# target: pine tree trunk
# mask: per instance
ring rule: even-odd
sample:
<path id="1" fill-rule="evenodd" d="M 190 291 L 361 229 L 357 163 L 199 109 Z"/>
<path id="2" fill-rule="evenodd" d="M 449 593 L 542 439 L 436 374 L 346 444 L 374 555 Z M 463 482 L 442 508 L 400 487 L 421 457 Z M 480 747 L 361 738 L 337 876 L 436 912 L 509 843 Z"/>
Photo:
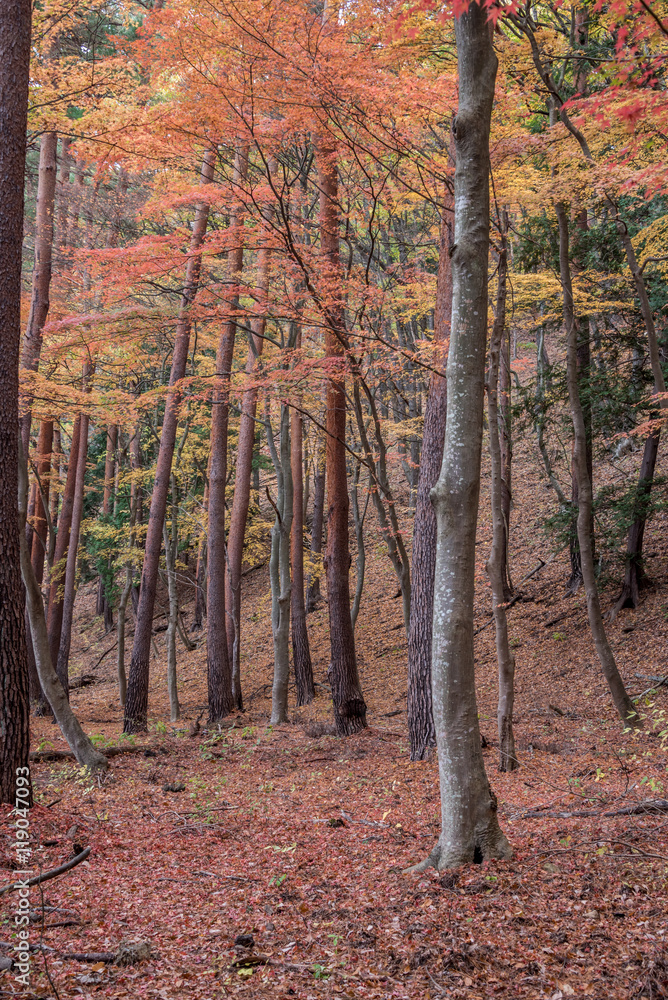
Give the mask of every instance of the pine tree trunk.
<path id="1" fill-rule="evenodd" d="M 616 708 L 626 726 L 640 728 L 642 723 L 626 691 L 605 632 L 596 580 L 591 532 L 592 506 L 592 488 L 587 465 L 587 437 L 585 419 L 579 392 L 578 363 L 578 335 L 577 322 L 574 312 L 570 265 L 568 220 L 564 204 L 559 202 L 555 206 L 559 230 L 559 253 L 564 319 L 567 341 L 567 380 L 574 435 L 573 457 L 577 475 L 578 495 L 578 515 L 577 526 L 582 575 L 586 596 L 589 621 L 596 650 Z"/>
<path id="2" fill-rule="evenodd" d="M 291 538 L 292 589 L 291 594 L 291 617 L 293 660 L 297 693 L 297 706 L 309 704 L 315 696 L 314 682 L 306 619 L 306 612 L 304 594 L 304 553 L 302 434 L 303 428 L 301 412 L 297 409 L 291 409 L 291 456 L 293 499 Z M 301 338 L 298 332 L 296 347 L 301 348 Z"/>
<path id="3" fill-rule="evenodd" d="M 208 202 L 199 202 L 195 214 L 184 286 L 175 337 L 170 377 L 151 503 L 137 616 L 124 717 L 124 733 L 147 731 L 148 692 L 153 616 L 164 522 L 181 398 L 180 382 L 185 376 L 191 329 L 190 311 L 198 289 L 201 264 L 200 248 L 206 232 L 209 210 Z M 212 181 L 216 154 L 209 150 L 204 156 L 200 184 L 205 185 Z"/>
<path id="4" fill-rule="evenodd" d="M 238 308 L 237 284 L 240 280 L 243 263 L 243 230 L 241 213 L 239 209 L 230 219 L 230 231 L 237 234 L 237 245 L 228 253 L 228 276 L 232 286 L 229 302 L 229 316 L 223 327 L 217 348 L 216 369 L 219 383 L 213 394 L 211 429 L 211 452 L 209 478 L 209 507 L 207 553 L 208 558 L 207 603 L 207 673 L 209 722 L 218 722 L 232 711 L 235 706 L 243 707 L 239 678 L 235 688 L 228 648 L 225 589 L 226 585 L 225 497 L 226 491 L 230 379 L 236 328 L 235 312 Z M 235 183 L 240 184 L 245 177 L 247 166 L 247 153 L 238 153 L 235 164 Z M 234 642 L 240 642 L 237 634 Z"/>
<path id="5" fill-rule="evenodd" d="M 437 550 L 435 576 L 432 666 L 433 710 L 438 748 L 442 826 L 439 841 L 420 869 L 433 865 L 439 869 L 511 855 L 509 845 L 499 826 L 496 799 L 489 785 L 482 756 L 476 696 L 473 648 L 473 606 L 476 560 L 475 541 L 479 498 L 487 319 L 489 232 L 489 133 L 497 65 L 486 11 L 474 2 L 455 22 L 459 77 L 459 109 L 452 126 L 456 152 L 455 199 L 455 240 L 452 253 L 453 303 L 447 375 L 447 416 L 443 462 L 439 479 L 432 492 L 437 520 Z"/>
<path id="6" fill-rule="evenodd" d="M 29 686 L 23 593 L 19 559 L 19 534 L 24 534 L 24 525 L 20 525 L 17 505 L 19 438 L 17 414 L 19 403 L 18 378 L 20 343 L 21 266 L 23 233 L 23 202 L 31 31 L 31 0 L 5 0 L 0 6 L 0 227 L 2 250 L 0 254 L 0 329 L 2 333 L 2 350 L 0 354 L 0 595 L 0 754 L 0 802 L 17 805 L 17 777 L 21 778 L 21 788 L 29 772 Z M 22 806 L 32 805 L 32 793 L 28 778 L 27 798 L 20 801 Z"/>
<path id="7" fill-rule="evenodd" d="M 320 225 L 322 261 L 321 270 L 326 279 L 326 287 L 333 289 L 324 308 L 326 357 L 333 363 L 327 387 L 327 417 L 326 472 L 328 503 L 328 534 L 325 564 L 330 632 L 331 658 L 329 672 L 337 734 L 348 735 L 366 728 L 366 706 L 359 681 L 350 608 L 349 570 L 350 564 L 348 519 L 349 511 L 345 444 L 346 428 L 346 405 L 344 363 L 344 351 L 347 339 L 341 289 L 339 245 L 338 183 L 335 153 L 325 144 L 321 144 L 318 153 L 320 192 Z"/>
<path id="8" fill-rule="evenodd" d="M 431 675 L 434 580 L 436 554 L 436 518 L 430 494 L 437 481 L 442 463 L 447 407 L 447 381 L 439 372 L 446 362 L 444 346 L 449 336 L 452 307 L 452 278 L 449 249 L 453 243 L 452 199 L 447 197 L 442 209 L 438 274 L 434 318 L 434 368 L 425 410 L 413 535 L 411 583 L 411 613 L 408 640 L 407 710 L 411 760 L 425 760 L 437 743 L 432 714 L 432 679 Z"/>
<path id="9" fill-rule="evenodd" d="M 83 514 L 84 493 L 89 421 L 88 416 L 82 414 L 80 419 L 79 442 L 71 524 L 64 584 L 62 621 L 56 671 L 65 695 L 69 698 L 69 660 L 75 596 L 75 587 L 80 531 Z"/>

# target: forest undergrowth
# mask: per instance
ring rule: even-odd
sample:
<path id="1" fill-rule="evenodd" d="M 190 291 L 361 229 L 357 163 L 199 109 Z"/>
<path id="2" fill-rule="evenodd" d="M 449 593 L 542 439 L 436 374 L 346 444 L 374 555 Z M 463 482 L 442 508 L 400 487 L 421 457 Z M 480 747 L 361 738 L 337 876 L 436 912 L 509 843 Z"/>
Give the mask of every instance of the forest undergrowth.
<path id="1" fill-rule="evenodd" d="M 290 710 L 291 724 L 269 728 L 272 663 L 268 569 L 261 567 L 245 576 L 242 658 L 245 710 L 214 730 L 206 730 L 205 644 L 178 655 L 182 720 L 169 724 L 163 633 L 157 632 L 151 680 L 149 736 L 121 737 L 122 721 L 111 649 L 115 638 L 95 615 L 94 587 L 83 587 L 78 597 L 70 678 L 90 674 L 95 682 L 72 690 L 72 703 L 88 734 L 105 747 L 122 748 L 105 776 L 93 778 L 72 761 L 42 759 L 65 745 L 57 728 L 45 719 L 32 719 L 33 775 L 36 803 L 30 817 L 34 866 L 47 871 L 90 845 L 90 857 L 65 875 L 31 890 L 32 991 L 23 997 L 181 998 L 266 997 L 448 998 L 525 997 L 659 998 L 668 996 L 665 932 L 668 820 L 665 813 L 642 812 L 644 800 L 666 798 L 668 754 L 658 733 L 668 702 L 665 686 L 641 698 L 647 726 L 641 734 L 623 734 L 597 665 L 588 630 L 584 594 L 564 597 L 568 552 L 550 560 L 550 545 L 539 526 L 552 501 L 524 444 L 517 451 L 510 568 L 520 597 L 508 614 L 518 668 L 515 730 L 521 768 L 512 774 L 497 772 L 495 655 L 484 569 L 491 534 L 485 471 L 479 531 L 480 573 L 476 607 L 478 691 L 485 760 L 514 858 L 443 873 L 408 874 L 407 869 L 429 853 L 440 831 L 437 763 L 410 763 L 406 727 L 405 635 L 391 568 L 371 527 L 367 532 L 367 581 L 356 636 L 370 728 L 344 740 L 331 735 L 326 605 L 308 617 L 318 694 L 311 706 Z M 625 680 L 633 696 L 653 687 L 666 670 L 668 552 L 665 519 L 661 514 L 647 530 L 648 569 L 654 582 L 637 611 L 621 611 L 609 633 Z M 122 941 L 150 942 L 150 957 L 126 967 L 111 961 Z M 4 884 L 11 880 L 13 833 L 7 807 L 2 807 Z M 13 895 L 1 898 L 5 929 L 13 913 Z M 19 988 L 4 974 L 0 996 L 16 996 Z M 193 611 L 183 590 L 186 623 Z M 608 607 L 616 596 L 612 586 L 604 593 Z"/>

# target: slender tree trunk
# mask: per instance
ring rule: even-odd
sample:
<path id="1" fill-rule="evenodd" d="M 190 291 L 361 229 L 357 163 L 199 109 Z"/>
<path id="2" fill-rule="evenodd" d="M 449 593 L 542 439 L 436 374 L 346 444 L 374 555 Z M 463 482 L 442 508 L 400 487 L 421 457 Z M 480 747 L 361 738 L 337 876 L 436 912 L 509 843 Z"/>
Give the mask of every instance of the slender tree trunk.
<path id="1" fill-rule="evenodd" d="M 252 468 L 255 439 L 256 414 L 258 389 L 252 385 L 243 391 L 237 451 L 234 493 L 227 544 L 227 557 L 228 571 L 226 576 L 225 605 L 227 616 L 227 645 L 232 674 L 232 686 L 235 693 L 241 691 L 240 674 L 241 580 L 245 535 L 250 499 Z M 267 246 L 262 246 L 258 255 L 258 285 L 256 295 L 259 314 L 251 320 L 248 355 L 246 365 L 246 376 L 252 377 L 257 361 L 263 353 L 269 281 L 269 266 L 270 254 Z M 265 208 L 263 214 L 267 222 L 271 217 L 271 213 Z M 238 257 L 240 271 L 243 258 Z M 242 706 L 237 700 L 237 708 Z"/>
<path id="2" fill-rule="evenodd" d="M 315 696 L 314 682 L 306 619 L 306 612 L 304 594 L 304 535 L 303 514 L 302 413 L 294 407 L 291 412 L 291 457 L 293 500 L 291 538 L 292 589 L 291 594 L 291 619 L 293 658 L 298 706 L 309 704 Z M 298 331 L 297 336 L 296 348 L 301 348 L 301 337 Z"/>
<path id="3" fill-rule="evenodd" d="M 345 441 L 346 429 L 346 408 L 344 354 L 347 339 L 341 288 L 339 245 L 338 183 L 335 153 L 325 144 L 321 144 L 318 153 L 320 188 L 320 227 L 322 262 L 321 269 L 327 280 L 327 287 L 333 290 L 325 307 L 325 353 L 333 367 L 327 386 L 327 422 L 326 473 L 328 500 L 328 534 L 325 564 L 330 631 L 331 659 L 329 671 L 337 733 L 342 735 L 352 734 L 366 728 L 366 706 L 359 681 L 350 608 L 349 570 L 350 562 L 348 527 L 349 501 L 348 497 Z"/>
<path id="4" fill-rule="evenodd" d="M 434 366 L 425 411 L 413 535 L 411 584 L 411 613 L 408 638 L 407 710 L 411 760 L 425 760 L 436 745 L 436 737 L 432 713 L 432 678 L 431 674 L 434 582 L 436 555 L 436 518 L 430 494 L 438 479 L 443 457 L 447 404 L 447 380 L 440 373 L 446 360 L 444 348 L 449 337 L 452 308 L 452 277 L 450 259 L 450 248 L 454 242 L 454 233 L 451 197 L 447 197 L 442 209 L 438 274 L 434 318 Z"/>
<path id="5" fill-rule="evenodd" d="M 25 536 L 24 524 L 20 524 L 17 505 L 19 437 L 18 414 L 19 399 L 18 378 L 20 343 L 21 266 L 23 231 L 23 204 L 31 30 L 31 0 L 6 0 L 0 6 L 0 241 L 0 328 L 2 340 L 0 355 L 0 595 L 0 802 L 17 805 L 17 777 L 27 794 L 20 803 L 23 808 L 32 805 L 32 792 L 29 777 L 29 685 L 23 593 L 19 560 L 19 535 Z M 20 543 L 28 548 L 23 536 Z"/>
<path id="6" fill-rule="evenodd" d="M 206 605 L 207 550 L 207 530 L 206 525 L 200 534 L 196 570 L 196 596 L 194 616 L 192 631 L 201 631 L 203 623 L 203 619 L 207 612 Z M 204 489 L 202 505 L 205 525 L 208 519 L 208 477 Z"/>
<path id="7" fill-rule="evenodd" d="M 177 520 L 176 485 L 175 476 L 172 477 L 171 534 L 168 529 L 166 519 L 163 528 L 163 532 L 168 590 L 169 609 L 168 626 L 166 637 L 167 655 L 167 682 L 170 707 L 170 719 L 173 723 L 180 718 L 180 706 L 178 697 L 176 648 L 176 637 L 178 626 L 179 610 L 176 571 L 176 564 L 178 549 L 178 524 Z"/>
<path id="8" fill-rule="evenodd" d="M 58 524 L 60 497 L 60 488 L 63 458 L 60 427 L 55 424 L 53 433 L 52 452 L 52 460 L 50 482 L 50 519 L 51 523 L 47 553 L 47 560 L 50 570 L 54 560 L 56 540 L 56 531 Z"/>
<path id="9" fill-rule="evenodd" d="M 81 436 L 82 417 L 80 413 L 75 419 L 73 427 L 67 475 L 58 526 L 54 556 L 50 578 L 48 613 L 48 629 L 51 663 L 57 665 L 62 633 L 65 582 L 66 578 L 66 564 L 72 523 Z M 66 696 L 67 687 L 60 678 Z"/>
<path id="10" fill-rule="evenodd" d="M 310 552 L 312 564 L 319 560 L 322 552 L 322 542 L 326 478 L 326 441 L 322 440 L 316 447 L 314 457 L 314 494 Z M 318 571 L 313 570 L 308 574 L 306 601 L 306 609 L 307 613 L 313 612 L 321 598 L 320 587 L 320 576 Z"/>
<path id="11" fill-rule="evenodd" d="M 180 381 L 184 378 L 187 364 L 191 324 L 190 313 L 198 289 L 201 264 L 201 246 L 206 232 L 209 210 L 208 202 L 200 202 L 196 209 L 185 279 L 175 338 L 170 377 L 150 510 L 139 602 L 125 708 L 124 731 L 129 733 L 145 731 L 147 727 L 148 693 L 153 615 L 164 521 L 181 399 Z M 200 184 L 205 185 L 211 182 L 214 173 L 215 153 L 209 150 L 204 156 Z"/>
<path id="12" fill-rule="evenodd" d="M 569 252 L 569 237 L 568 220 L 564 203 L 558 202 L 555 207 L 559 229 L 559 251 L 564 317 L 567 340 L 567 377 L 571 415 L 574 433 L 574 461 L 577 472 L 578 494 L 578 519 L 577 524 L 582 573 L 586 596 L 589 621 L 598 657 L 615 705 L 625 725 L 637 728 L 641 727 L 642 723 L 626 691 L 605 632 L 596 580 L 591 532 L 592 502 L 592 489 L 587 467 L 587 440 L 585 419 L 579 393 L 578 364 L 577 354 L 578 340 L 577 320 L 574 313 Z"/>
<path id="13" fill-rule="evenodd" d="M 227 478 L 227 458 L 230 382 L 236 327 L 235 314 L 239 308 L 237 285 L 240 280 L 243 263 L 242 215 L 240 208 L 230 218 L 231 233 L 237 233 L 237 245 L 228 253 L 228 278 L 232 287 L 229 300 L 229 316 L 222 329 L 217 349 L 216 368 L 219 384 L 213 395 L 211 426 L 211 451 L 209 481 L 209 507 L 207 553 L 207 670 L 209 722 L 218 722 L 232 711 L 234 707 L 242 708 L 240 678 L 235 685 L 228 651 L 226 601 L 225 596 L 226 574 L 225 501 Z M 235 183 L 240 184 L 245 178 L 247 166 L 247 153 L 237 153 L 235 165 Z M 239 635 L 235 633 L 234 642 L 239 643 Z"/>
<path id="14" fill-rule="evenodd" d="M 105 463 L 105 472 L 102 513 L 107 518 L 112 512 L 112 494 L 114 490 L 118 428 L 117 424 L 110 424 L 107 429 L 107 441 Z M 113 617 L 111 604 L 106 594 L 104 576 L 100 575 L 98 582 L 97 609 L 97 615 L 104 615 L 105 631 L 107 635 L 113 628 Z M 111 572 L 111 557 L 108 557 L 108 572 Z"/>
<path id="15" fill-rule="evenodd" d="M 370 493 L 372 486 L 370 477 L 364 511 L 360 512 L 359 499 L 359 482 L 361 467 L 361 463 L 357 463 L 353 475 L 353 483 L 351 489 L 351 498 L 356 539 L 356 585 L 351 614 L 352 625 L 354 631 L 360 608 L 365 576 L 366 560 L 364 537 L 364 524 Z"/>
<path id="16" fill-rule="evenodd" d="M 80 420 L 79 443 L 71 525 L 64 584 L 62 623 L 56 671 L 65 694 L 69 699 L 69 662 L 75 595 L 75 588 L 79 541 L 83 512 L 85 477 L 87 454 L 89 418 L 83 413 Z"/>
<path id="17" fill-rule="evenodd" d="M 275 725 L 288 722 L 289 652 L 290 602 L 291 588 L 290 565 L 290 536 L 293 514 L 293 493 L 290 438 L 290 416 L 288 406 L 281 405 L 279 451 L 277 451 L 270 425 L 267 430 L 270 449 L 277 476 L 277 499 L 274 505 L 275 520 L 272 530 L 270 573 L 272 600 L 272 629 L 274 649 L 274 673 L 272 689 L 272 710 L 270 724 Z"/>
<path id="18" fill-rule="evenodd" d="M 41 588 L 49 535 L 49 497 L 50 489 L 53 430 L 54 426 L 53 421 L 41 421 L 37 444 L 37 451 L 35 462 L 37 481 L 33 488 L 37 490 L 32 541 L 31 562 L 37 583 Z M 44 715 L 49 709 L 47 699 L 40 687 L 35 656 L 32 646 L 32 641 L 27 606 L 26 609 L 27 640 L 30 684 L 30 698 L 35 707 L 35 714 L 39 716 Z"/>
<path id="19" fill-rule="evenodd" d="M 513 721 L 515 661 L 510 648 L 506 610 L 506 559 L 507 537 L 503 506 L 502 457 L 500 441 L 498 391 L 501 348 L 505 339 L 507 282 L 507 260 L 506 227 L 501 232 L 501 246 L 498 265 L 498 283 L 495 318 L 490 339 L 488 379 L 488 414 L 491 467 L 491 498 L 493 537 L 490 554 L 486 569 L 491 583 L 493 613 L 495 625 L 499 683 L 498 718 L 499 750 L 499 770 L 503 772 L 515 770 L 519 766 L 515 751 Z"/>
<path id="20" fill-rule="evenodd" d="M 420 869 L 433 865 L 439 869 L 511 855 L 509 844 L 499 827 L 496 799 L 487 780 L 480 742 L 473 653 L 473 604 L 476 561 L 475 542 L 479 496 L 487 320 L 489 229 L 489 134 L 497 64 L 486 10 L 474 3 L 455 22 L 459 77 L 459 109 L 453 125 L 456 155 L 455 196 L 455 240 L 452 254 L 453 302 L 447 377 L 447 416 L 443 462 L 439 479 L 432 492 L 437 520 L 437 551 L 435 575 L 432 668 L 434 720 L 438 747 L 442 826 L 439 841 Z"/>
<path id="21" fill-rule="evenodd" d="M 33 571 L 24 530 L 27 507 L 28 477 L 26 459 L 21 453 L 18 466 L 18 512 L 21 524 L 20 537 L 20 566 L 25 586 L 27 606 L 40 683 L 47 697 L 57 722 L 77 761 L 92 770 L 107 770 L 107 759 L 96 750 L 82 729 L 69 704 L 67 696 L 53 667 L 50 651 L 42 596 Z"/>
<path id="22" fill-rule="evenodd" d="M 512 503 L 512 458 L 513 454 L 512 435 L 510 351 L 510 326 L 506 325 L 500 351 L 499 386 L 499 423 L 501 470 L 502 510 L 504 530 L 504 561 L 503 576 L 504 596 L 506 601 L 510 600 L 514 592 L 509 566 L 510 518 Z"/>
<path id="23" fill-rule="evenodd" d="M 41 137 L 35 229 L 35 254 L 30 312 L 22 352 L 22 369 L 32 372 L 37 371 L 41 354 L 43 331 L 50 305 L 49 295 L 51 279 L 54 224 L 54 212 L 57 171 L 56 155 L 57 151 L 57 132 L 45 132 Z M 23 412 L 20 419 L 22 443 L 25 455 L 29 453 L 32 395 L 22 398 Z"/>

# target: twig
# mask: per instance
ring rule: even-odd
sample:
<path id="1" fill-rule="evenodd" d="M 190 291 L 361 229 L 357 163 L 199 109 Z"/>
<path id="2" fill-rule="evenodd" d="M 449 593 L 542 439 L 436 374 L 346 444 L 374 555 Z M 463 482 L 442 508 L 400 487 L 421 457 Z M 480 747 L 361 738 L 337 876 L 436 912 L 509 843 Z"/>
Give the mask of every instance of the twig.
<path id="1" fill-rule="evenodd" d="M 25 885 L 30 886 L 36 885 L 56 877 L 70 870 L 88 858 L 92 850 L 90 845 L 69 861 L 56 868 L 41 874 L 31 879 L 26 883 L 14 883 L 0 888 L 0 895 L 25 887 Z"/>

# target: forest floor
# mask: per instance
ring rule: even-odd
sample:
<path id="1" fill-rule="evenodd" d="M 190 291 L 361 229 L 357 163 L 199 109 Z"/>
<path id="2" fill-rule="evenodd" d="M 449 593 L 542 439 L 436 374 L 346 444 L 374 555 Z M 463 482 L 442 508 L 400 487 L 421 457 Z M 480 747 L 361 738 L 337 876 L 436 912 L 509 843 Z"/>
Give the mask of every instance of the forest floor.
<path id="1" fill-rule="evenodd" d="M 511 566 L 521 597 L 508 614 L 517 663 L 516 735 L 521 768 L 512 774 L 498 773 L 495 714 L 496 666 L 484 565 L 491 541 L 487 494 L 483 489 L 479 534 L 480 576 L 476 602 L 478 692 L 487 770 L 499 801 L 500 821 L 515 851 L 511 861 L 467 866 L 453 873 L 406 874 L 406 869 L 428 855 L 440 831 L 437 763 L 410 763 L 407 744 L 405 639 L 394 579 L 369 515 L 366 586 L 357 631 L 361 680 L 368 706 L 369 730 L 342 740 L 328 733 L 332 710 L 325 685 L 328 660 L 326 605 L 308 617 L 318 695 L 312 706 L 291 710 L 291 725 L 269 728 L 272 647 L 266 566 L 246 576 L 242 666 L 246 708 L 215 733 L 190 728 L 206 706 L 205 644 L 178 654 L 182 719 L 169 723 L 162 633 L 151 676 L 149 734 L 132 745 L 120 738 L 122 715 L 115 684 L 114 639 L 94 616 L 94 587 L 82 587 L 77 603 L 72 674 L 93 673 L 97 683 L 72 691 L 72 703 L 87 732 L 102 744 L 136 751 L 111 758 L 109 774 L 93 780 L 71 761 L 34 762 L 32 770 L 36 801 L 30 820 L 34 867 L 49 870 L 90 844 L 91 857 L 68 873 L 31 891 L 32 943 L 50 948 L 31 954 L 31 992 L 16 985 L 13 972 L 0 973 L 0 996 L 134 998 L 356 998 L 651 998 L 668 997 L 667 911 L 668 815 L 622 811 L 666 795 L 668 754 L 659 733 L 668 705 L 668 688 L 641 702 L 649 719 L 642 735 L 623 735 L 598 666 L 588 630 L 584 593 L 564 598 L 568 553 L 553 558 L 538 524 L 554 503 L 529 452 L 518 447 Z M 663 516 L 652 523 L 646 542 L 653 585 L 637 611 L 623 611 L 609 628 L 612 643 L 629 690 L 637 696 L 668 672 L 668 536 Z M 151 957 L 133 966 L 77 961 L 67 953 L 113 952 L 125 939 L 150 941 Z M 31 729 L 34 750 L 64 747 L 60 734 L 50 722 L 36 718 Z M 3 884 L 12 881 L 12 824 L 5 806 L 1 814 Z M 2 896 L 3 941 L 11 941 L 16 896 Z M 616 595 L 612 584 L 604 593 L 607 607 Z M 527 580 L 542 558 L 548 565 Z"/>

